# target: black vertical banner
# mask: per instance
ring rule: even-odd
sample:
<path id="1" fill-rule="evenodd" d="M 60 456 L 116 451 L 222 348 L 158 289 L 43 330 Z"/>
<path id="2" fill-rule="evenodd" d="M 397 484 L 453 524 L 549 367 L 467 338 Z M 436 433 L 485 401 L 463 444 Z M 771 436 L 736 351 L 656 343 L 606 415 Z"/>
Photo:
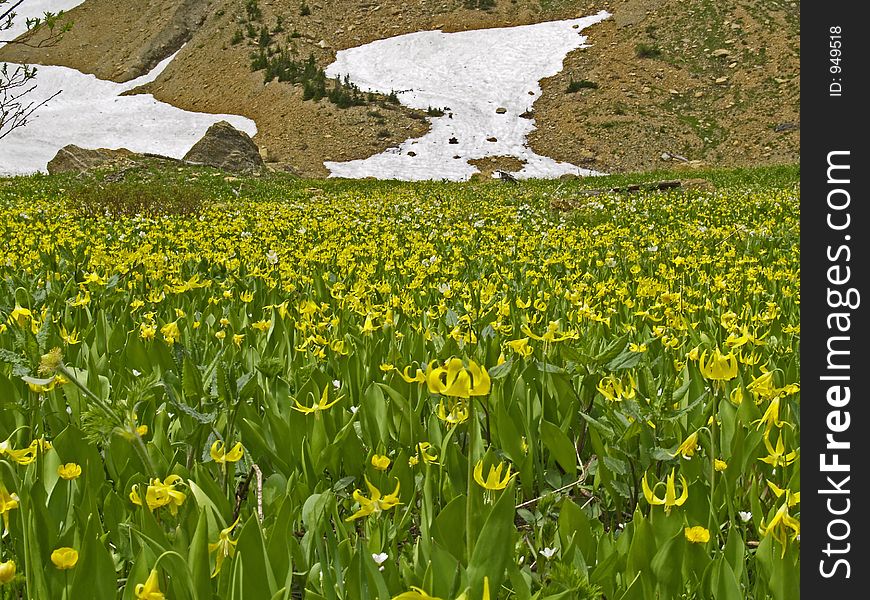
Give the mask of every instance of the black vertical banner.
<path id="1" fill-rule="evenodd" d="M 865 28 L 859 16 L 864 4 L 845 2 L 804 2 L 801 17 L 801 259 L 802 263 L 801 320 L 801 433 L 801 588 L 804 598 L 867 598 L 870 575 L 867 566 L 868 545 L 866 517 L 868 503 L 866 459 L 870 450 L 866 390 L 867 323 L 868 231 L 870 217 L 864 209 L 867 198 L 867 103 L 864 88 L 867 75 Z"/>

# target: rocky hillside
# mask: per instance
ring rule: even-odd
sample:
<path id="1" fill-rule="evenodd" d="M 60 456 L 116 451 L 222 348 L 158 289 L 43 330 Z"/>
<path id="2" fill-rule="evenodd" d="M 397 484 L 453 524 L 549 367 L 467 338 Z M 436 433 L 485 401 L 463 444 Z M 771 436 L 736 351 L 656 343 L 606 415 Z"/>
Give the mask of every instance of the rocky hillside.
<path id="1" fill-rule="evenodd" d="M 605 8 L 614 17 L 585 31 L 592 46 L 570 53 L 560 74 L 542 82 L 544 93 L 532 110 L 538 128 L 529 139 L 535 152 L 603 171 L 641 170 L 669 166 L 676 162 L 703 161 L 709 164 L 746 165 L 797 161 L 799 153 L 799 3 L 774 0 L 613 0 L 606 2 L 575 2 L 559 0 L 422 0 L 412 1 L 284 0 L 89 0 L 68 13 L 75 26 L 58 45 L 46 48 L 17 45 L 0 49 L 0 60 L 63 65 L 119 82 L 137 77 L 180 48 L 180 53 L 156 81 L 137 90 L 188 110 L 244 115 L 256 121 L 259 131 L 255 138 L 272 166 L 311 176 L 327 175 L 322 161 L 364 158 L 428 130 L 424 114 L 401 107 L 385 97 L 359 96 L 345 109 L 325 98 L 315 101 L 304 83 L 267 79 L 254 59 L 275 60 L 283 49 L 284 63 L 302 66 L 309 57 L 321 69 L 333 61 L 336 51 L 390 36 L 430 29 L 449 31 L 525 24 L 588 15 Z"/>

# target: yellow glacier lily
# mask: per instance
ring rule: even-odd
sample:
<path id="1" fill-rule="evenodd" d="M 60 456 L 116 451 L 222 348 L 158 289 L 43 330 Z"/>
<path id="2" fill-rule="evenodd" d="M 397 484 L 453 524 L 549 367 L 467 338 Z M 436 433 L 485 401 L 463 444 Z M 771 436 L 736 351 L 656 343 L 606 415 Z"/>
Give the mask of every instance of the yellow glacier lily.
<path id="1" fill-rule="evenodd" d="M 432 362 L 426 367 L 426 381 L 428 388 L 431 393 L 467 399 L 472 396 L 484 396 L 490 393 L 491 381 L 487 372 L 471 359 L 466 369 L 461 359 L 455 357 L 448 360 L 444 366 L 433 368 Z"/>
<path id="2" fill-rule="evenodd" d="M 210 449 L 210 455 L 215 462 L 219 464 L 224 464 L 228 462 L 237 462 L 243 457 L 244 451 L 241 442 L 237 442 L 229 451 L 225 450 L 224 442 L 220 440 L 215 440 Z"/>
<path id="3" fill-rule="evenodd" d="M 703 376 L 707 379 L 713 381 L 727 381 L 733 379 L 737 376 L 737 369 L 738 363 L 735 355 L 731 352 L 723 356 L 717 347 L 711 355 L 709 361 L 705 359 L 708 352 L 704 351 L 699 358 L 699 368 Z"/>
<path id="4" fill-rule="evenodd" d="M 217 542 L 208 544 L 208 549 L 209 553 L 216 552 L 215 567 L 211 577 L 215 577 L 219 574 L 223 561 L 227 558 L 232 558 L 235 553 L 237 540 L 232 540 L 230 536 L 233 530 L 239 522 L 240 516 L 229 527 L 222 529 Z"/>
<path id="5" fill-rule="evenodd" d="M 161 591 L 159 587 L 158 577 L 156 569 L 152 569 L 144 584 L 137 584 L 134 589 L 136 600 L 166 600 L 165 596 Z"/>
<path id="6" fill-rule="evenodd" d="M 360 509 L 345 520 L 349 522 L 356 519 L 373 515 L 377 516 L 383 511 L 393 508 L 401 503 L 398 496 L 400 487 L 400 483 L 397 478 L 396 488 L 392 493 L 384 495 L 364 476 L 365 482 L 369 490 L 370 498 L 364 497 L 359 489 L 355 489 L 353 493 L 353 498 L 360 504 Z"/>
<path id="7" fill-rule="evenodd" d="M 298 400 L 294 400 L 296 405 L 290 408 L 306 414 L 315 414 L 315 417 L 319 417 L 319 412 L 326 410 L 344 398 L 341 395 L 331 402 L 328 402 L 329 383 L 323 388 L 321 399 L 314 405 L 310 407 L 302 405 Z"/>
<path id="8" fill-rule="evenodd" d="M 688 498 L 688 484 L 685 478 L 681 473 L 680 477 L 682 488 L 681 496 L 677 497 L 676 492 L 675 473 L 675 469 L 672 469 L 664 484 L 666 489 L 664 498 L 660 498 L 654 494 L 647 481 L 647 477 L 645 472 L 642 482 L 642 487 L 644 495 L 648 503 L 653 506 L 664 505 L 666 514 L 670 511 L 673 506 L 681 506 Z M 658 482 L 655 487 L 663 483 L 664 482 Z"/>

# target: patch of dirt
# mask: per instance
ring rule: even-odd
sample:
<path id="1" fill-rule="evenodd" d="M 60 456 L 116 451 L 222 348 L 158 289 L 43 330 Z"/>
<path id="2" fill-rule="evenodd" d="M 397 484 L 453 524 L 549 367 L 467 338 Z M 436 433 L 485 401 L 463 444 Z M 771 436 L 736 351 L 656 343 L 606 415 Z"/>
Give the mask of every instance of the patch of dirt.
<path id="1" fill-rule="evenodd" d="M 613 13 L 613 17 L 587 30 L 590 47 L 573 51 L 566 59 L 563 72 L 542 82 L 543 95 L 533 107 L 537 128 L 529 137 L 530 146 L 538 153 L 560 160 L 613 172 L 710 165 L 739 166 L 797 162 L 800 156 L 799 7 L 797 2 L 758 0 L 719 2 L 712 0 L 630 0 L 599 5 Z M 567 93 L 571 81 L 585 80 L 598 85 Z"/>
<path id="2" fill-rule="evenodd" d="M 478 168 L 479 172 L 473 175 L 473 179 L 485 180 L 489 180 L 496 171 L 501 171 L 510 174 L 514 173 L 523 168 L 526 162 L 511 156 L 495 156 L 468 160 L 468 163 Z"/>
<path id="3" fill-rule="evenodd" d="M 256 0 L 259 17 L 250 19 L 250 0 L 88 0 L 68 13 L 76 26 L 55 47 L 35 48 L 17 45 L 0 48 L 0 60 L 67 66 L 121 83 L 143 74 L 186 42 L 185 47 L 155 82 L 136 89 L 186 110 L 245 115 L 258 124 L 255 139 L 272 167 L 315 178 L 328 175 L 322 161 L 363 159 L 429 130 L 424 114 L 378 99 L 369 105 L 340 109 L 327 101 L 303 100 L 301 86 L 275 81 L 265 85 L 263 72 L 251 72 L 251 52 L 257 48 L 257 36 L 249 36 L 248 22 L 258 30 L 266 26 L 277 43 L 324 67 L 333 61 L 336 51 L 387 37 L 423 30 L 455 31 L 526 24 L 590 15 L 604 8 L 615 16 L 586 30 L 591 46 L 569 54 L 563 72 L 542 82 L 543 95 L 532 111 L 538 128 L 530 136 L 530 146 L 540 154 L 598 170 L 615 171 L 657 168 L 674 165 L 661 160 L 662 153 L 724 165 L 794 162 L 799 155 L 799 127 L 775 127 L 799 124 L 799 27 L 797 3 L 778 0 L 632 0 L 580 3 L 567 0 L 498 0 L 491 10 L 468 9 L 465 0 L 362 0 L 305 0 L 310 14 L 302 15 L 300 0 Z M 566 94 L 569 81 L 583 79 L 599 85 Z M 661 49 L 658 58 L 638 58 L 637 44 Z"/>

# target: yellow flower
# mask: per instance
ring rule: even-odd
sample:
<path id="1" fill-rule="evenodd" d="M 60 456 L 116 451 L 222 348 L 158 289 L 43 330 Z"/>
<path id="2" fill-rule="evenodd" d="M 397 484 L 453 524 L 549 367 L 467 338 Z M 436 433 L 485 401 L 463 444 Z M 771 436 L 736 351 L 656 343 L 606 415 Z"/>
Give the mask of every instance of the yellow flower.
<path id="1" fill-rule="evenodd" d="M 425 464 L 439 464 L 437 461 L 437 455 L 432 448 L 431 444 L 428 442 L 418 442 L 417 447 L 419 455 L 423 460 Z M 413 458 L 417 459 L 417 454 Z M 416 459 L 414 464 L 417 464 Z"/>
<path id="2" fill-rule="evenodd" d="M 769 523 L 765 524 L 764 519 L 762 519 L 759 529 L 760 534 L 765 536 L 770 535 L 782 545 L 782 556 L 784 557 L 786 550 L 789 530 L 791 530 L 791 536 L 792 540 L 798 539 L 800 532 L 800 521 L 789 514 L 789 507 L 788 502 L 784 502 Z"/>
<path id="3" fill-rule="evenodd" d="M 227 558 L 232 558 L 235 553 L 235 547 L 238 541 L 230 539 L 230 534 L 239 522 L 240 518 L 239 516 L 235 522 L 228 527 L 220 531 L 218 542 L 208 544 L 208 549 L 209 553 L 216 552 L 215 563 L 215 569 L 210 577 L 215 577 L 219 574 L 223 561 Z"/>
<path id="4" fill-rule="evenodd" d="M 410 591 L 404 592 L 393 597 L 391 600 L 441 600 L 440 598 L 432 596 L 427 593 L 421 588 L 414 586 L 410 586 Z"/>
<path id="5" fill-rule="evenodd" d="M 765 437 L 769 434 L 770 430 L 775 426 L 781 428 L 783 424 L 779 417 L 780 403 L 780 397 L 777 396 L 771 400 L 767 408 L 761 418 L 752 423 L 759 423 L 758 429 L 761 429 L 762 423 L 765 427 Z"/>
<path id="6" fill-rule="evenodd" d="M 612 402 L 621 401 L 627 399 L 631 399 L 635 397 L 635 389 L 636 385 L 631 374 L 627 374 L 627 380 L 619 378 L 612 374 L 600 379 L 597 385 L 597 389 L 602 395 L 606 399 Z"/>
<path id="7" fill-rule="evenodd" d="M 9 321 L 16 324 L 20 327 L 23 328 L 32 317 L 32 312 L 28 309 L 16 304 L 15 307 L 9 316 Z"/>
<path id="8" fill-rule="evenodd" d="M 14 449 L 8 439 L 0 443 L 0 456 L 7 456 L 13 461 L 20 465 L 27 465 L 33 462 L 36 457 L 37 446 L 33 444 L 26 448 L 18 449 Z"/>
<path id="9" fill-rule="evenodd" d="M 491 382 L 488 373 L 473 361 L 469 360 L 468 369 L 464 368 L 462 360 L 458 358 L 451 358 L 444 366 L 433 368 L 432 363 L 427 365 L 426 380 L 428 388 L 431 393 L 463 398 L 468 398 L 472 396 L 484 396 L 490 393 Z"/>
<path id="10" fill-rule="evenodd" d="M 372 466 L 379 471 L 386 471 L 390 466 L 391 461 L 390 457 L 379 454 L 372 454 Z"/>
<path id="11" fill-rule="evenodd" d="M 161 591 L 159 587 L 158 577 L 156 569 L 152 569 L 145 583 L 136 585 L 134 591 L 137 600 L 166 600 L 165 596 Z"/>
<path id="12" fill-rule="evenodd" d="M 0 585 L 8 583 L 14 579 L 16 572 L 16 566 L 14 561 L 11 560 L 3 562 L 0 562 Z"/>
<path id="13" fill-rule="evenodd" d="M 639 344 L 633 343 L 629 343 L 629 351 L 635 353 L 643 353 L 648 350 L 647 345 L 643 343 Z"/>
<path id="14" fill-rule="evenodd" d="M 62 547 L 53 551 L 51 555 L 51 561 L 58 569 L 63 570 L 71 569 L 76 565 L 79 556 L 77 551 L 75 549 L 68 547 Z"/>
<path id="15" fill-rule="evenodd" d="M 181 333 L 176 320 L 166 324 L 160 330 L 167 344 L 172 345 L 180 339 Z"/>
<path id="16" fill-rule="evenodd" d="M 695 431 L 686 438 L 679 446 L 673 456 L 680 455 L 685 459 L 690 459 L 700 447 L 698 443 L 698 431 Z"/>
<path id="17" fill-rule="evenodd" d="M 439 402 L 437 414 L 438 418 L 446 423 L 448 427 L 459 424 L 467 420 L 469 415 L 469 409 L 466 401 L 462 399 L 451 399 L 449 411 L 446 409 L 443 399 Z"/>
<path id="18" fill-rule="evenodd" d="M 797 459 L 797 450 L 786 454 L 781 431 L 774 449 L 767 435 L 764 436 L 764 442 L 769 454 L 769 456 L 758 459 L 769 464 L 774 467 L 784 467 L 789 465 Z"/>
<path id="19" fill-rule="evenodd" d="M 14 493 L 10 494 L 2 484 L 0 484 L 0 513 L 2 516 L 4 524 L 4 533 L 8 531 L 9 515 L 9 511 L 18 508 L 19 504 L 19 497 Z"/>
<path id="20" fill-rule="evenodd" d="M 68 345 L 74 345 L 79 344 L 81 340 L 78 335 L 77 329 L 75 327 L 72 332 L 68 332 L 65 327 L 61 326 L 59 335 L 64 342 Z"/>
<path id="21" fill-rule="evenodd" d="M 140 324 L 140 337 L 145 340 L 150 340 L 154 339 L 157 329 L 155 325 L 144 322 Z"/>
<path id="22" fill-rule="evenodd" d="M 292 408 L 305 414 L 315 414 L 315 416 L 319 418 L 319 412 L 327 409 L 343 399 L 343 396 L 340 396 L 331 402 L 328 402 L 328 391 L 330 386 L 328 383 L 323 390 L 321 398 L 316 404 L 311 407 L 308 407 L 300 404 L 298 400 L 294 400 L 295 404 Z"/>
<path id="23" fill-rule="evenodd" d="M 272 324 L 272 320 L 261 320 L 252 324 L 253 328 L 263 333 L 268 331 Z"/>
<path id="24" fill-rule="evenodd" d="M 486 503 L 492 503 L 494 492 L 502 490 L 506 488 L 511 478 L 517 474 L 511 472 L 511 468 L 510 463 L 504 477 L 501 476 L 504 464 L 501 460 L 496 467 L 491 465 L 486 479 L 483 478 L 483 460 L 481 459 L 476 464 L 473 473 L 474 481 L 485 490 L 484 498 Z"/>
<path id="25" fill-rule="evenodd" d="M 778 499 L 785 493 L 787 503 L 790 508 L 800 503 L 800 492 L 792 492 L 787 489 L 780 488 L 772 482 L 768 480 L 767 482 L 768 486 L 773 492 Z"/>
<path id="26" fill-rule="evenodd" d="M 685 527 L 684 533 L 687 540 L 692 543 L 707 543 L 710 539 L 710 531 L 701 526 Z"/>
<path id="27" fill-rule="evenodd" d="M 180 477 L 176 475 L 169 475 L 163 482 L 158 478 L 152 479 L 146 489 L 145 502 L 150 510 L 154 511 L 163 506 L 169 506 L 172 515 L 176 515 L 179 507 L 182 505 L 186 498 L 186 494 L 176 489 L 176 486 L 183 483 Z M 143 503 L 139 493 L 139 483 L 133 486 L 129 496 L 131 502 L 142 507 Z"/>
<path id="28" fill-rule="evenodd" d="M 426 382 L 426 377 L 423 371 L 418 368 L 413 376 L 409 374 L 410 366 L 406 366 L 403 371 L 399 372 L 400 375 L 403 380 L 408 383 L 422 383 Z"/>
<path id="29" fill-rule="evenodd" d="M 82 473 L 82 469 L 80 465 L 71 462 L 57 467 L 57 472 L 60 477 L 65 480 L 73 480 L 79 477 Z"/>
<path id="30" fill-rule="evenodd" d="M 701 355 L 699 361 L 699 368 L 703 376 L 712 381 L 725 381 L 733 379 L 737 376 L 737 359 L 733 353 L 729 353 L 725 355 L 721 354 L 717 347 L 711 355 L 709 361 L 706 360 L 706 350 Z"/>
<path id="31" fill-rule="evenodd" d="M 361 517 L 366 517 L 372 515 L 378 515 L 383 511 L 387 510 L 401 504 L 398 495 L 400 487 L 400 483 L 397 478 L 396 489 L 390 494 L 382 496 L 380 491 L 364 476 L 365 482 L 369 491 L 370 499 L 363 496 L 359 489 L 355 489 L 353 493 L 353 498 L 360 504 L 360 509 L 345 521 L 351 521 Z"/>
<path id="32" fill-rule="evenodd" d="M 249 303 L 253 300 L 254 296 L 254 293 L 249 291 L 245 291 L 240 294 L 240 300 L 245 303 Z"/>
<path id="33" fill-rule="evenodd" d="M 228 462 L 237 462 L 243 457 L 244 451 L 241 442 L 237 442 L 229 451 L 225 451 L 225 446 L 223 441 L 219 440 L 215 440 L 211 446 L 210 451 L 210 455 L 215 462 L 219 464 L 224 464 Z"/>
<path id="34" fill-rule="evenodd" d="M 664 498 L 659 498 L 648 485 L 646 472 L 642 480 L 642 487 L 645 498 L 650 505 L 664 505 L 666 513 L 670 511 L 673 506 L 680 506 L 685 503 L 688 497 L 688 485 L 683 475 L 680 476 L 682 487 L 681 495 L 678 498 L 676 494 L 675 473 L 675 469 L 672 469 L 665 482 L 658 482 L 656 486 L 663 484 L 666 488 Z"/>
<path id="35" fill-rule="evenodd" d="M 244 339 L 244 335 L 242 334 L 234 334 L 233 337 L 233 342 L 237 347 L 241 347 L 242 342 Z"/>
<path id="36" fill-rule="evenodd" d="M 720 472 L 726 470 L 728 466 L 726 462 L 722 460 L 718 459 L 714 459 L 714 468 L 715 470 Z"/>
<path id="37" fill-rule="evenodd" d="M 368 335 L 370 335 L 377 330 L 373 323 L 372 317 L 370 314 L 366 316 L 363 326 L 360 329 L 361 333 Z"/>
<path id="38" fill-rule="evenodd" d="M 506 342 L 507 346 L 516 353 L 525 358 L 531 356 L 534 350 L 529 344 L 529 337 L 525 337 L 523 338 Z"/>
<path id="39" fill-rule="evenodd" d="M 224 330 L 220 330 L 215 333 L 214 337 L 218 339 L 218 340 L 222 340 L 226 337 L 226 333 Z"/>

